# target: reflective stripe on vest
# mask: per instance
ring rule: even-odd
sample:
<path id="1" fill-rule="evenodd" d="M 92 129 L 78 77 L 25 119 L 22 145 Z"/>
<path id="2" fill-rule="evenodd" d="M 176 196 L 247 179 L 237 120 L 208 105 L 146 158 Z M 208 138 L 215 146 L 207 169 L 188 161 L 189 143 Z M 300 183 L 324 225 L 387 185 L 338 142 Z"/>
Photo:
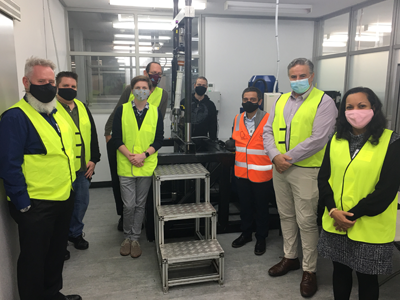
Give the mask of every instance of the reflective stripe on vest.
<path id="1" fill-rule="evenodd" d="M 76 125 L 69 113 L 64 108 L 61 103 L 57 102 L 57 110 L 64 118 L 69 124 L 73 130 L 75 134 L 75 150 L 74 148 L 75 156 L 75 170 L 80 170 L 81 166 L 82 145 L 84 145 L 85 151 L 85 165 L 89 162 L 91 155 L 91 125 L 89 117 L 86 109 L 84 105 L 80 100 L 74 99 L 76 105 L 76 109 L 78 109 L 79 121 L 79 129 Z"/>
<path id="2" fill-rule="evenodd" d="M 339 210 L 348 211 L 359 203 L 358 202 L 374 192 L 375 187 L 379 180 L 383 163 L 385 158 L 392 133 L 392 131 L 385 129 L 379 140 L 379 145 L 372 145 L 368 140 L 352 160 L 350 156 L 348 140 L 343 139 L 337 140 L 335 135 L 332 139 L 330 149 L 330 153 L 331 175 L 329 179 L 329 183 L 332 189 L 336 206 Z M 324 230 L 328 232 L 344 235 L 345 233 L 352 240 L 361 242 L 377 244 L 393 242 L 395 235 L 398 197 L 397 192 L 394 200 L 385 211 L 378 215 L 373 217 L 363 216 L 357 219 L 354 225 L 345 232 L 336 231 L 334 225 L 334 219 L 330 217 L 326 207 L 322 221 Z"/>
<path id="3" fill-rule="evenodd" d="M 24 154 L 24 161 L 21 167 L 24 175 L 28 194 L 31 199 L 62 201 L 67 200 L 70 196 L 72 184 L 76 177 L 74 163 L 74 141 L 73 132 L 68 124 L 62 116 L 57 112 L 53 115 L 56 122 L 61 133 L 61 138 L 57 133 L 53 127 L 34 108 L 23 99 L 10 108 L 19 108 L 26 114 L 38 133 L 46 151 L 46 154 Z"/>
<path id="4" fill-rule="evenodd" d="M 260 122 L 252 136 L 250 136 L 244 123 L 244 113 L 236 116 L 235 119 L 234 129 L 232 137 L 235 141 L 236 150 L 235 159 L 235 176 L 248 179 L 253 182 L 264 182 L 269 181 L 272 177 L 272 164 L 269 158 L 265 153 L 262 136 L 263 128 L 267 121 L 269 114 L 267 113 Z"/>
<path id="5" fill-rule="evenodd" d="M 275 107 L 275 117 L 272 125 L 275 142 L 277 149 L 283 154 L 292 149 L 312 135 L 313 125 L 316 113 L 319 105 L 325 93 L 314 87 L 308 97 L 303 102 L 292 119 L 290 126 L 290 130 L 289 147 L 286 146 L 287 125 L 284 118 L 284 108 L 292 93 L 283 94 L 277 101 Z M 315 154 L 301 161 L 295 163 L 295 165 L 302 167 L 321 167 L 322 162 L 325 151 L 325 147 Z"/>
<path id="6" fill-rule="evenodd" d="M 163 89 L 156 87 L 150 95 L 147 101 L 148 101 L 148 103 L 153 105 L 154 106 L 159 107 L 162 97 L 163 93 Z M 128 102 L 132 102 L 134 100 L 134 96 L 131 91 L 130 95 L 129 100 Z"/>
<path id="7" fill-rule="evenodd" d="M 158 111 L 156 107 L 150 104 L 140 129 L 139 131 L 135 114 L 131 102 L 123 104 L 121 124 L 122 128 L 122 139 L 124 144 L 131 153 L 138 154 L 142 153 L 148 149 L 155 139 L 156 130 L 158 118 Z M 132 165 L 128 159 L 117 149 L 117 171 L 119 176 L 132 177 L 141 177 L 152 176 L 153 172 L 157 165 L 158 160 L 157 156 L 159 152 L 156 152 L 145 159 L 143 166 L 139 168 Z"/>

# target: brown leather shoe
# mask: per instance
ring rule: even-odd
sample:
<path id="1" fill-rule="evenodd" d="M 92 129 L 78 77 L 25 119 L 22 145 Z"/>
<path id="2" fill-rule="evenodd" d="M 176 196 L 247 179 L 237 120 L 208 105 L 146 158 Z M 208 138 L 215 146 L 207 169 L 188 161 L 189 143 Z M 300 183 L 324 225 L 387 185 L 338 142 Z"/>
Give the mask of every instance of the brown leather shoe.
<path id="1" fill-rule="evenodd" d="M 300 291 L 302 296 L 306 298 L 311 297 L 316 293 L 317 289 L 317 282 L 316 273 L 305 271 L 304 270 L 302 280 L 300 284 Z"/>
<path id="2" fill-rule="evenodd" d="M 268 274 L 273 277 L 280 276 L 287 274 L 288 272 L 292 270 L 296 270 L 300 268 L 300 263 L 298 258 L 294 259 L 288 259 L 284 257 L 280 262 L 272 267 L 268 270 Z"/>

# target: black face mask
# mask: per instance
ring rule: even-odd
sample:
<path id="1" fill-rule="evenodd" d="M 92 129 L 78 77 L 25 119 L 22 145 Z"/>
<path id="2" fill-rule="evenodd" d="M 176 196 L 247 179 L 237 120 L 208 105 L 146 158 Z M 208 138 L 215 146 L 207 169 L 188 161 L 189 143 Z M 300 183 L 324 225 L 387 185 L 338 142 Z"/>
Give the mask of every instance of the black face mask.
<path id="1" fill-rule="evenodd" d="M 59 88 L 58 91 L 58 95 L 64 99 L 68 101 L 70 101 L 77 97 L 77 91 L 71 88 Z"/>
<path id="2" fill-rule="evenodd" d="M 249 101 L 248 102 L 242 103 L 242 105 L 244 109 L 247 113 L 251 113 L 255 111 L 259 106 L 258 103 L 253 103 Z"/>
<path id="3" fill-rule="evenodd" d="M 200 86 L 196 86 L 195 89 L 196 94 L 200 96 L 204 95 L 207 89 L 206 87 Z"/>
<path id="4" fill-rule="evenodd" d="M 57 91 L 56 87 L 49 83 L 44 85 L 36 85 L 31 83 L 29 88 L 29 92 L 39 101 L 43 103 L 48 103 L 52 101 L 56 95 Z"/>

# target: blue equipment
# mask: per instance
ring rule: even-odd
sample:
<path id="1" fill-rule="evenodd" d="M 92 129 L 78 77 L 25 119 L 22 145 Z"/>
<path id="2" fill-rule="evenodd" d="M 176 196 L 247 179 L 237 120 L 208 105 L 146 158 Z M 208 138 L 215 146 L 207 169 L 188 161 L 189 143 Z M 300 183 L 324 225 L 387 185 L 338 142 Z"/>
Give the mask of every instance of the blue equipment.
<path id="1" fill-rule="evenodd" d="M 253 87 L 253 86 L 257 88 L 261 91 L 262 95 L 262 100 L 263 100 L 260 106 L 258 107 L 262 110 L 263 110 L 264 104 L 264 93 L 270 93 L 274 92 L 273 89 L 276 80 L 275 76 L 271 75 L 255 75 L 253 76 L 252 76 L 248 83 L 248 87 Z M 243 112 L 243 108 L 240 108 L 240 111 Z M 278 85 L 277 88 L 278 90 Z"/>

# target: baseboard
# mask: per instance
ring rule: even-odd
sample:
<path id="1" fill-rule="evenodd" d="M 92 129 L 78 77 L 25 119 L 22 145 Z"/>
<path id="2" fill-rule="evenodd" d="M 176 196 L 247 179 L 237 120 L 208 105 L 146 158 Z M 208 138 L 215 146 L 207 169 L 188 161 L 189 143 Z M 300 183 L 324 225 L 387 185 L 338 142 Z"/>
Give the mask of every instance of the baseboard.
<path id="1" fill-rule="evenodd" d="M 90 188 L 99 188 L 112 187 L 112 182 L 110 181 L 103 181 L 99 182 L 92 182 L 90 186 Z"/>

